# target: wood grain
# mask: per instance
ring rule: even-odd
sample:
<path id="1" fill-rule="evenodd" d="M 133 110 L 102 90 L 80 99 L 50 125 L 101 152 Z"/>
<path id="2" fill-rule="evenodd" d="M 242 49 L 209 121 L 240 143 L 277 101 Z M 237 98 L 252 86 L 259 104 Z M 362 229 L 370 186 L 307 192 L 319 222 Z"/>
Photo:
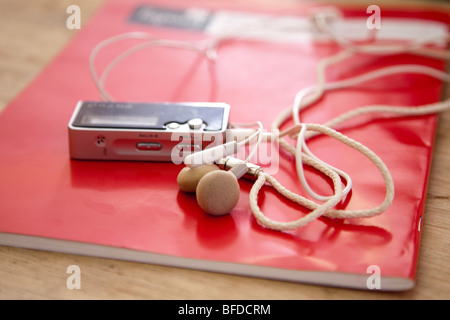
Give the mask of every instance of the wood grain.
<path id="1" fill-rule="evenodd" d="M 98 258 L 5 247 L 0 247 L 0 299 L 450 299 L 450 213 L 450 111 L 440 117 L 428 191 L 423 227 L 417 286 L 411 291 L 396 293 L 351 290 L 308 285 L 160 266 Z M 36 0 L 32 1 L 18 0 L 1 0 L 0 8 L 0 110 L 30 82 L 77 33 L 66 28 L 66 8 L 71 4 L 79 5 L 82 12 L 82 24 L 101 6 L 102 0 Z M 82 290 L 70 290 L 66 288 L 67 267 L 73 264 L 81 266 Z M 245 0 L 268 6 L 276 0 Z M 450 5 L 437 4 L 447 11 Z M 289 6 L 297 1 L 285 1 Z M 405 5 L 412 5 L 409 0 Z"/>

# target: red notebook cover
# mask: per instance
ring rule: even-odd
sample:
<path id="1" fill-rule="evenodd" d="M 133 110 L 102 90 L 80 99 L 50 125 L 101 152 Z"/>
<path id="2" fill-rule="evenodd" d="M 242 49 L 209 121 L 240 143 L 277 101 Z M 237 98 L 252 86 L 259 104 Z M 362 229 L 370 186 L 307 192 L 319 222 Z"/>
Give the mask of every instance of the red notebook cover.
<path id="1" fill-rule="evenodd" d="M 394 179 L 396 194 L 392 205 L 387 212 L 373 218 L 345 220 L 322 218 L 294 231 L 282 232 L 268 230 L 257 223 L 250 210 L 248 197 L 252 182 L 240 179 L 241 194 L 238 206 L 228 215 L 219 218 L 206 215 L 196 204 L 195 196 L 179 191 L 175 178 L 183 166 L 160 162 L 82 161 L 71 160 L 68 151 L 67 125 L 77 102 L 81 100 L 100 100 L 100 96 L 91 78 L 88 62 L 91 51 L 100 41 L 125 32 L 144 31 L 165 39 L 194 41 L 211 37 L 198 26 L 149 24 L 132 17 L 139 6 L 184 12 L 188 4 L 182 1 L 126 1 L 110 0 L 83 28 L 61 53 L 0 115 L 0 146 L 3 151 L 0 163 L 0 244 L 168 265 L 292 281 L 366 289 L 371 266 L 379 267 L 382 290 L 406 290 L 414 285 L 427 183 L 436 126 L 436 116 L 376 120 L 342 129 L 343 133 L 369 147 L 385 162 Z M 259 119 L 267 129 L 275 117 L 292 103 L 297 90 L 315 83 L 315 67 L 318 61 L 336 52 L 338 48 L 330 43 L 310 41 L 263 41 L 251 39 L 235 39 L 220 47 L 215 76 L 211 77 L 207 63 L 189 52 L 162 48 L 145 50 L 123 61 L 111 74 L 106 84 L 108 91 L 119 101 L 221 101 L 231 105 L 231 122 L 253 122 Z M 323 123 L 344 111 L 368 104 L 419 105 L 439 101 L 442 85 L 439 81 L 418 75 L 395 75 L 381 81 L 374 80 L 358 87 L 328 93 L 318 104 L 303 113 L 304 122 Z M 365 209 L 377 206 L 384 198 L 384 183 L 377 170 L 368 160 L 332 139 L 320 136 L 307 144 L 316 155 L 350 174 L 355 185 L 347 205 L 347 209 Z M 442 61 L 405 54 L 386 57 L 360 56 L 330 69 L 326 76 L 331 81 L 383 66 L 407 63 L 416 63 L 443 69 Z M 265 186 L 259 196 L 258 204 L 269 217 L 285 221 L 296 219 L 306 213 L 303 209 L 279 196 L 271 187 Z M 221 5 L 213 1 L 194 2 L 197 8 L 213 13 L 223 10 L 233 13 L 284 15 L 284 9 Z M 273 175 L 288 188 L 304 195 L 297 180 L 293 159 L 280 154 L 278 169 Z M 448 24 L 448 16 L 436 12 L 410 9 L 383 11 L 383 17 L 416 18 Z M 124 43 L 99 56 L 98 69 L 102 68 L 125 49 Z M 313 187 L 331 192 L 320 176 L 309 169 L 307 173 Z M 349 16 L 367 17 L 364 8 L 358 9 L 343 11 Z M 305 8 L 293 6 L 288 15 L 305 16 Z"/>

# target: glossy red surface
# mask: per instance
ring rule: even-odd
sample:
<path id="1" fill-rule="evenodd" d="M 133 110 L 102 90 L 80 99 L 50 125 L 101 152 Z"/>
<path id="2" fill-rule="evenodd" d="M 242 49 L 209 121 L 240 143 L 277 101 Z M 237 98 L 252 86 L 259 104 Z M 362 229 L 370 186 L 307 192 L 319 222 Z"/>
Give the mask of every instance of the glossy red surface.
<path id="1" fill-rule="evenodd" d="M 365 274 L 368 266 L 377 264 L 385 276 L 414 278 L 420 238 L 419 225 L 423 211 L 436 122 L 436 116 L 379 120 L 353 125 L 342 130 L 344 134 L 368 146 L 385 161 L 394 179 L 396 190 L 394 202 L 388 212 L 374 218 L 339 220 L 322 218 L 298 230 L 284 233 L 268 230 L 258 225 L 249 208 L 248 198 L 251 182 L 240 179 L 241 195 L 238 205 L 228 216 L 214 217 L 204 214 L 196 203 L 195 196 L 178 191 L 176 177 L 181 167 L 168 163 L 73 161 L 68 155 L 67 123 L 78 100 L 101 99 L 89 75 L 88 55 L 96 43 L 119 33 L 138 30 L 150 32 L 163 38 L 193 40 L 205 38 L 201 33 L 128 24 L 127 18 L 138 1 L 110 1 L 43 72 L 31 85 L 10 104 L 0 119 L 0 231 L 126 248 L 176 256 L 300 270 L 330 271 Z M 267 129 L 276 115 L 291 103 L 298 90 L 315 82 L 315 65 L 322 58 L 336 52 L 336 47 L 330 45 L 277 43 L 236 40 L 221 46 L 213 82 L 206 64 L 191 53 L 164 49 L 153 49 L 136 54 L 119 65 L 107 81 L 107 88 L 119 100 L 144 101 L 223 101 L 231 104 L 231 122 L 252 122 L 260 119 Z M 373 81 L 355 88 L 329 93 L 303 115 L 304 121 L 321 123 L 344 111 L 368 104 L 416 105 L 438 101 L 442 90 L 439 81 L 416 75 L 397 75 L 381 81 Z M 350 209 L 375 207 L 383 200 L 385 190 L 381 177 L 370 161 L 330 138 L 320 137 L 309 142 L 310 149 L 318 156 L 350 174 L 354 181 L 354 188 L 346 205 Z M 439 61 L 407 55 L 397 55 L 385 59 L 362 56 L 330 70 L 329 80 L 337 79 L 382 66 L 400 63 L 417 63 L 443 68 Z M 305 214 L 305 210 L 281 197 L 269 187 L 264 187 L 259 198 L 261 209 L 270 217 L 282 220 L 291 220 Z M 293 160 L 282 153 L 275 177 L 290 189 L 303 194 L 296 177 Z M 329 184 L 311 170 L 306 170 L 313 188 L 330 192 Z M 434 19 L 433 12 L 411 12 L 410 16 Z M 107 53 L 103 58 L 110 59 L 124 48 L 118 48 L 114 53 Z M 172 1 L 170 5 L 183 5 L 183 1 Z M 212 1 L 205 5 L 214 8 Z"/>

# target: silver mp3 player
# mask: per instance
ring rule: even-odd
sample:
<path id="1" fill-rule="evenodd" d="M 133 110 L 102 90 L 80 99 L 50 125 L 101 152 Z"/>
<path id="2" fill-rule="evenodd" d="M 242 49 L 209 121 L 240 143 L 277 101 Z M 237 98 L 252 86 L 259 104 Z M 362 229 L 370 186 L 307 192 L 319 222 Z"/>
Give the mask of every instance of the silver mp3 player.
<path id="1" fill-rule="evenodd" d="M 79 101 L 69 123 L 69 145 L 71 158 L 76 159 L 105 160 L 171 161 L 177 163 L 181 163 L 186 155 L 202 150 L 209 146 L 219 145 L 225 143 L 225 134 L 227 129 L 230 106 L 224 103 L 144 103 Z"/>

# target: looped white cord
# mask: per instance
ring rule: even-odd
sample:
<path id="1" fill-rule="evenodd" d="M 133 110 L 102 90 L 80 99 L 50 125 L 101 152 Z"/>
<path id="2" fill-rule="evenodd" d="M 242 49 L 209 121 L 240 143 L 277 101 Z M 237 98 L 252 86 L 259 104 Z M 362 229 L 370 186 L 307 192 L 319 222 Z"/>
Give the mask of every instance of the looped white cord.
<path id="1" fill-rule="evenodd" d="M 325 201 L 331 197 L 329 196 L 323 196 L 318 194 L 312 190 L 307 181 L 303 171 L 302 156 L 302 148 L 305 153 L 316 161 L 321 163 L 337 173 L 346 181 L 346 186 L 343 192 L 343 199 L 345 198 L 352 188 L 352 180 L 348 174 L 324 162 L 316 157 L 309 149 L 306 144 L 306 126 L 303 126 L 300 131 L 297 137 L 297 151 L 295 155 L 296 159 L 296 167 L 300 182 L 309 195 L 320 201 Z M 292 115 L 295 124 L 301 124 L 300 120 L 299 111 L 301 107 L 303 99 L 312 91 L 306 88 L 306 90 L 302 90 L 296 95 L 293 108 Z M 321 88 L 325 88 L 325 79 L 320 79 L 320 82 L 324 84 L 320 86 L 316 90 L 311 93 L 316 93 L 318 99 L 325 89 L 319 89 Z M 320 73 L 325 71 L 323 68 Z"/>
<path id="2" fill-rule="evenodd" d="M 343 202 L 345 198 L 352 189 L 352 181 L 349 175 L 343 171 L 336 168 L 328 164 L 321 160 L 312 153 L 309 149 L 306 144 L 305 137 L 307 127 L 303 125 L 297 137 L 296 151 L 295 158 L 297 172 L 301 183 L 303 187 L 309 195 L 317 200 L 322 201 L 328 200 L 332 196 L 323 196 L 316 193 L 309 185 L 306 179 L 303 169 L 303 158 L 307 155 L 314 161 L 321 164 L 322 166 L 327 167 L 336 173 L 346 181 L 346 185 L 342 193 L 341 199 Z M 301 152 L 304 151 L 304 154 Z"/>
<path id="3" fill-rule="evenodd" d="M 281 147 L 295 155 L 298 174 L 301 182 L 310 195 L 320 199 L 307 185 L 302 169 L 303 163 L 312 166 L 332 178 L 335 190 L 335 195 L 331 197 L 323 204 L 319 205 L 296 194 L 285 188 L 272 177 L 264 173 L 260 174 L 250 193 L 250 206 L 255 217 L 260 224 L 268 228 L 281 231 L 295 229 L 305 225 L 323 215 L 329 217 L 338 218 L 370 217 L 386 211 L 394 199 L 394 185 L 388 169 L 378 156 L 361 144 L 337 132 L 326 126 L 313 125 L 303 125 L 297 137 L 297 148 L 293 147 L 280 136 L 279 142 Z M 317 158 L 313 158 L 306 154 L 301 154 L 301 147 L 306 150 L 305 138 L 306 128 L 311 130 L 315 126 L 315 133 L 324 133 L 348 145 L 362 153 L 374 163 L 382 175 L 386 185 L 386 195 L 382 204 L 376 208 L 361 210 L 333 210 L 333 204 L 342 193 L 340 184 L 336 180 L 337 176 L 336 169 L 332 170 L 329 166 Z M 317 101 L 326 91 L 355 85 L 376 78 L 398 73 L 422 73 L 446 81 L 450 80 L 449 75 L 432 68 L 416 65 L 409 65 L 389 67 L 371 72 L 352 78 L 326 84 L 325 79 L 325 68 L 330 65 L 339 62 L 352 56 L 352 51 L 379 54 L 391 54 L 410 51 L 427 56 L 446 59 L 450 57 L 449 52 L 435 51 L 423 48 L 417 43 L 411 43 L 406 46 L 383 47 L 382 49 L 370 50 L 371 46 L 365 46 L 364 50 L 357 47 L 334 37 L 335 41 L 346 49 L 333 56 L 322 60 L 317 67 L 317 85 L 305 89 L 296 95 L 293 107 L 287 109 L 278 116 L 272 125 L 272 129 L 278 129 L 287 119 L 291 111 L 295 123 L 300 124 L 299 111 Z M 265 216 L 257 204 L 258 193 L 266 181 L 272 185 L 277 191 L 288 199 L 306 207 L 313 211 L 306 216 L 297 220 L 289 222 L 275 221 Z M 390 112 L 392 116 L 401 115 L 423 115 L 445 110 L 450 108 L 450 98 L 446 101 L 417 107 L 412 109 L 407 107 L 375 106 L 362 107 L 344 114 L 328 122 L 327 125 L 336 125 L 349 119 L 365 113 L 380 112 Z M 310 99 L 302 105 L 302 100 L 306 97 Z M 327 33 L 332 35 L 328 28 Z"/>
<path id="4" fill-rule="evenodd" d="M 188 50 L 198 54 L 206 59 L 210 62 L 214 62 L 216 57 L 215 50 L 219 43 L 202 45 L 201 43 L 191 43 L 183 41 L 166 40 L 160 39 L 150 34 L 143 32 L 131 32 L 111 37 L 97 44 L 92 51 L 89 60 L 90 72 L 96 86 L 103 99 L 107 101 L 113 101 L 114 99 L 107 91 L 104 87 L 104 83 L 112 70 L 122 61 L 129 56 L 145 49 L 153 47 L 165 47 Z M 118 42 L 131 39 L 144 40 L 145 42 L 136 45 L 123 52 L 105 67 L 101 76 L 99 78 L 95 65 L 95 61 L 99 52 L 106 47 Z"/>
<path id="5" fill-rule="evenodd" d="M 339 141 L 358 151 L 369 159 L 377 168 L 381 174 L 384 180 L 386 190 L 386 194 L 384 200 L 378 207 L 371 209 L 349 211 L 332 209 L 341 200 L 342 194 L 342 188 L 341 181 L 337 173 L 332 170 L 327 166 L 313 159 L 307 159 L 309 163 L 332 179 L 335 192 L 335 194 L 323 204 L 319 205 L 285 188 L 272 177 L 265 173 L 261 173 L 250 191 L 250 206 L 254 215 L 260 224 L 268 228 L 281 231 L 284 230 L 291 230 L 305 225 L 323 215 L 334 218 L 372 217 L 385 211 L 390 205 L 394 197 L 394 184 L 388 169 L 381 159 L 373 152 L 368 148 L 360 143 L 326 126 L 315 124 L 305 124 L 299 126 L 303 126 L 310 130 L 320 132 L 334 138 Z M 294 221 L 288 222 L 275 221 L 265 216 L 261 211 L 257 203 L 258 193 L 266 181 L 270 183 L 277 191 L 288 199 L 313 210 L 306 216 Z"/>

